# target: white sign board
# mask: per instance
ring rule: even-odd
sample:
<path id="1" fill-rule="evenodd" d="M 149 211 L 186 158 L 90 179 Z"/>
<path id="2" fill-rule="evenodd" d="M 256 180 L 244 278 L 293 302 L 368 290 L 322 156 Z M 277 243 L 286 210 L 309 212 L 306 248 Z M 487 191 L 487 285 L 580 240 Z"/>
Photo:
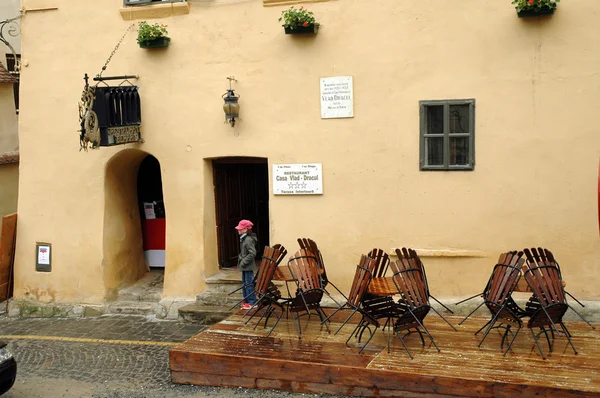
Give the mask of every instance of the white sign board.
<path id="1" fill-rule="evenodd" d="M 149 220 L 150 219 L 155 219 L 156 217 L 155 211 L 154 208 L 154 203 L 146 202 L 143 203 L 143 204 L 145 216 L 145 219 Z"/>
<path id="2" fill-rule="evenodd" d="M 349 118 L 353 117 L 353 83 L 352 76 L 339 76 L 337 77 L 326 77 L 320 79 L 321 111 L 321 118 Z"/>
<path id="3" fill-rule="evenodd" d="M 311 195 L 323 193 L 322 176 L 322 164 L 273 164 L 273 191 L 275 195 Z"/>
<path id="4" fill-rule="evenodd" d="M 37 260 L 38 264 L 43 265 L 49 265 L 50 263 L 50 246 L 45 245 L 42 245 L 38 246 L 38 256 Z"/>

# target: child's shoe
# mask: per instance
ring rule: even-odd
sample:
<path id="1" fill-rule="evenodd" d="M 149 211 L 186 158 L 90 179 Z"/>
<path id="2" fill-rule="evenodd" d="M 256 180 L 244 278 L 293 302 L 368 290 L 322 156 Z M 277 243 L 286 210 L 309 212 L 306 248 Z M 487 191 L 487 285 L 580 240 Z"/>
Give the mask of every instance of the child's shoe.
<path id="1" fill-rule="evenodd" d="M 243 310 L 249 310 L 253 308 L 253 306 L 251 304 L 245 303 L 241 306 L 242 311 Z"/>

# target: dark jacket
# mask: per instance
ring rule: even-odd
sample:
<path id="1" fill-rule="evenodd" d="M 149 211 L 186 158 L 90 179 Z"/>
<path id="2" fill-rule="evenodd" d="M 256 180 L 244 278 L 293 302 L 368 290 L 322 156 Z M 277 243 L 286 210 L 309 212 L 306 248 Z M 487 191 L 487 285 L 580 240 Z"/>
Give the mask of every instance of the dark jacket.
<path id="1" fill-rule="evenodd" d="M 240 271 L 254 271 L 255 265 L 255 259 L 257 251 L 256 249 L 257 239 L 256 234 L 250 231 L 241 239 L 240 246 L 240 253 L 238 257 L 238 261 L 237 266 Z"/>

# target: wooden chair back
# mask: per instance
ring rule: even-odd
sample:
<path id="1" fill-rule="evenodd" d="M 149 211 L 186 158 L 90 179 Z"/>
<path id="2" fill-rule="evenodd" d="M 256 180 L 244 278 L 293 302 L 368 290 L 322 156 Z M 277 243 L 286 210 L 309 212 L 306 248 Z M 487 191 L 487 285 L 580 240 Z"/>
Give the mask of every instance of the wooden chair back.
<path id="1" fill-rule="evenodd" d="M 520 278 L 520 269 L 525 261 L 522 257 L 524 252 L 511 251 L 513 252 L 502 253 L 499 258 L 498 264 L 495 266 L 485 291 L 484 292 L 484 300 L 500 306 L 504 305 L 514 290 Z"/>
<path id="2" fill-rule="evenodd" d="M 368 257 L 374 259 L 376 263 L 375 267 L 373 271 L 373 278 L 384 277 L 388 269 L 390 263 L 390 259 L 388 254 L 383 250 L 378 248 L 374 248 L 368 253 Z"/>
<path id="3" fill-rule="evenodd" d="M 355 275 L 348 298 L 348 303 L 355 308 L 359 307 L 361 300 L 368 288 L 376 262 L 371 258 L 362 254 L 359 264 L 356 267 Z"/>
<path id="4" fill-rule="evenodd" d="M 565 294 L 560 273 L 560 269 L 556 263 L 552 254 L 549 250 L 532 248 L 532 249 L 525 249 L 525 254 L 527 258 L 527 264 L 523 267 L 525 279 L 540 303 L 545 307 L 549 306 L 553 304 L 566 303 Z"/>
<path id="5" fill-rule="evenodd" d="M 310 238 L 298 238 L 297 240 L 301 250 L 305 250 L 312 253 L 312 255 L 316 258 L 319 269 L 321 269 L 321 276 L 324 280 L 325 284 L 327 283 L 327 279 L 324 262 L 322 254 L 315 241 Z"/>
<path id="6" fill-rule="evenodd" d="M 423 280 L 422 272 L 417 259 L 413 257 L 407 258 L 402 257 L 397 260 L 390 263 L 391 268 L 393 272 L 393 279 L 396 286 L 404 301 L 409 308 L 413 309 L 425 306 L 429 306 L 428 297 Z"/>
<path id="7" fill-rule="evenodd" d="M 287 251 L 283 245 L 279 244 L 275 244 L 273 247 L 273 249 L 277 250 L 279 253 L 278 257 L 276 259 L 276 265 L 279 266 L 281 262 L 285 257 L 287 255 Z"/>
<path id="8" fill-rule="evenodd" d="M 267 246 L 266 245 L 263 251 L 263 255 L 256 279 L 255 291 L 260 297 L 267 293 L 269 286 L 274 274 L 277 267 L 277 259 L 281 257 L 281 253 L 280 249 L 277 249 Z"/>
<path id="9" fill-rule="evenodd" d="M 312 252 L 302 248 L 300 251 L 296 252 L 292 258 L 288 262 L 288 266 L 292 275 L 296 281 L 299 289 L 305 292 L 314 289 L 321 289 L 321 284 L 319 276 L 319 271 L 318 260 Z"/>
<path id="10" fill-rule="evenodd" d="M 429 298 L 429 291 L 424 267 L 420 258 L 414 249 L 406 248 L 398 249 L 398 247 L 395 251 L 397 256 L 400 261 L 406 260 L 411 266 L 421 271 L 417 274 L 414 275 L 421 277 L 421 282 L 424 286 L 426 292 Z"/>

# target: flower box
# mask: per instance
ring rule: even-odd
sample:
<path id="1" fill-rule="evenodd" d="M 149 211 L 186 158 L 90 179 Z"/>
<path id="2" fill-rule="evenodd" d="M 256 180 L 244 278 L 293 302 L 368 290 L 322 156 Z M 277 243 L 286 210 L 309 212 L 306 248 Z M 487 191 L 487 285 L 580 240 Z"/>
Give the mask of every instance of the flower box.
<path id="1" fill-rule="evenodd" d="M 170 41 L 169 37 L 164 36 L 151 40 L 143 41 L 139 43 L 140 47 L 143 48 L 163 48 L 168 46 Z"/>
<path id="2" fill-rule="evenodd" d="M 519 18 L 535 17 L 545 15 L 551 15 L 555 12 L 555 7 L 542 7 L 541 9 L 537 10 L 523 10 L 519 12 L 517 12 Z"/>
<path id="3" fill-rule="evenodd" d="M 303 26 L 299 26 L 292 29 L 292 28 L 288 27 L 284 27 L 285 33 L 286 34 L 316 34 L 318 30 L 319 26 L 319 24 L 310 24 L 305 27 Z"/>

